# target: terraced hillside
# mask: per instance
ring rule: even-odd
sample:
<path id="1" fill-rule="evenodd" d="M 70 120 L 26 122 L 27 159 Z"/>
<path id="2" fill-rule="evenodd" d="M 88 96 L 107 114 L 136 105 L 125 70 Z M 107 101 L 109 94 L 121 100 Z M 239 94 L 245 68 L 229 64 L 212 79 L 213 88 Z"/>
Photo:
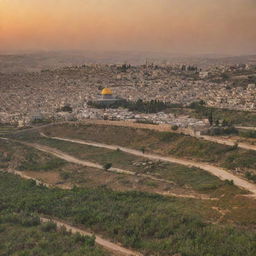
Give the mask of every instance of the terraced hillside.
<path id="1" fill-rule="evenodd" d="M 0 150 L 1 169 L 0 176 L 0 209 L 6 212 L 34 214 L 58 220 L 91 232 L 142 255 L 162 255 L 203 256 L 208 255 L 217 256 L 256 255 L 256 209 L 255 198 L 251 197 L 249 191 L 236 187 L 231 180 L 222 180 L 202 169 L 175 163 L 147 159 L 145 155 L 154 153 L 164 157 L 173 156 L 195 161 L 203 161 L 216 166 L 223 166 L 230 156 L 238 155 L 241 160 L 234 163 L 243 169 L 243 161 L 252 156 L 253 152 L 199 140 L 188 136 L 150 130 L 98 125 L 84 125 L 76 123 L 75 125 L 59 124 L 5 135 L 8 139 L 1 139 Z M 114 148 L 104 148 L 75 142 L 53 138 L 50 136 L 102 143 L 119 146 Z M 25 180 L 10 173 L 15 170 L 15 174 L 41 181 L 50 187 L 36 185 L 35 181 Z M 122 146 L 138 150 L 139 155 L 131 154 L 122 150 Z M 254 158 L 246 168 L 254 170 Z M 115 255 L 114 251 L 109 253 Z"/>
<path id="2" fill-rule="evenodd" d="M 256 151 L 242 149 L 235 146 L 229 146 L 203 140 L 186 135 L 179 134 L 168 132 L 161 132 L 144 129 L 137 129 L 129 127 L 119 127 L 106 125 L 80 124 L 74 126 L 70 124 L 65 124 L 48 127 L 43 130 L 47 135 L 86 140 L 128 147 L 148 152 L 152 152 L 168 156 L 182 157 L 182 158 L 205 162 L 231 170 L 235 174 L 242 176 L 246 178 L 246 173 L 256 174 Z"/>

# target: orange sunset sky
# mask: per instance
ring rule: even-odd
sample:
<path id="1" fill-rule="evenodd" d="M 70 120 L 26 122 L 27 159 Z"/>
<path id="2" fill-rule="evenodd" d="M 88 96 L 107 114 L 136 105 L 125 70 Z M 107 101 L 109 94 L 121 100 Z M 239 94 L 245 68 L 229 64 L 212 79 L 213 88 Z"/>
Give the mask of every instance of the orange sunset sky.
<path id="1" fill-rule="evenodd" d="M 93 50 L 121 50 L 152 51 L 182 53 L 212 53 L 241 54 L 256 53 L 256 0 L 0 0 L 0 52 L 42 50 L 72 50 L 76 49 Z"/>

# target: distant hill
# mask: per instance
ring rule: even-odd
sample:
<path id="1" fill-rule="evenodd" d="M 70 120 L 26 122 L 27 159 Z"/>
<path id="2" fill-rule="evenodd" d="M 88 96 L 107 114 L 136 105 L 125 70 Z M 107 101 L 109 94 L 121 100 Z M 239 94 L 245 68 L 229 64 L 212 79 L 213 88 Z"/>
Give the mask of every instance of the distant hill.
<path id="1" fill-rule="evenodd" d="M 44 52 L 21 54 L 4 54 L 0 55 L 0 72 L 4 73 L 7 72 L 28 72 L 39 71 L 43 69 L 51 69 L 66 66 L 100 63 L 105 64 L 119 64 L 128 63 L 134 65 L 138 65 L 146 63 L 146 61 L 155 63 L 156 64 L 162 64 L 166 63 L 173 64 L 194 64 L 203 67 L 211 66 L 212 65 L 227 64 L 231 65 L 241 63 L 252 63 L 256 64 L 256 55 L 238 56 L 205 55 L 182 55 L 167 53 L 145 52 L 108 52 L 76 51 L 64 51 L 62 52 Z"/>

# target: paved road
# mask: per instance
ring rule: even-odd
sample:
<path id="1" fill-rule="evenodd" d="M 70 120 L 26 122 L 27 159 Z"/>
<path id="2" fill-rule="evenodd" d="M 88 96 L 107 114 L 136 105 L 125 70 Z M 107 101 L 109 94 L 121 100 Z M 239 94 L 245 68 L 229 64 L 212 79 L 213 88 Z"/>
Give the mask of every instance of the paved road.
<path id="1" fill-rule="evenodd" d="M 50 138 L 64 141 L 87 145 L 93 146 L 95 147 L 106 148 L 112 150 L 116 150 L 118 149 L 124 152 L 138 156 L 154 160 L 158 160 L 168 162 L 175 163 L 183 165 L 190 167 L 196 167 L 204 170 L 218 177 L 223 180 L 233 180 L 234 184 L 238 186 L 251 192 L 253 197 L 256 197 L 256 185 L 253 184 L 237 176 L 222 168 L 210 165 L 206 163 L 201 162 L 197 162 L 173 157 L 169 157 L 161 156 L 155 154 L 143 153 L 140 151 L 124 147 L 122 147 L 115 145 L 111 145 L 100 143 L 86 141 L 82 140 L 62 138 L 58 137 L 50 137 Z"/>

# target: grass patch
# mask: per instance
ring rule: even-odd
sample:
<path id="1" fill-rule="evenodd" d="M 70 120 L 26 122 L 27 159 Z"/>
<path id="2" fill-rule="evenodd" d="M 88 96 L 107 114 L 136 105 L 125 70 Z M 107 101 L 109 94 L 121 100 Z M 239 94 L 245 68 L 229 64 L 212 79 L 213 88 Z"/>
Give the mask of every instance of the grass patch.
<path id="1" fill-rule="evenodd" d="M 112 163 L 113 167 L 121 168 L 139 173 L 146 173 L 150 172 L 150 174 L 167 180 L 174 181 L 178 185 L 182 187 L 187 186 L 197 191 L 209 194 L 225 184 L 218 178 L 205 171 L 198 168 L 192 168 L 177 164 L 156 162 L 148 168 L 144 166 L 136 166 L 132 163 L 139 162 L 147 162 L 147 159 L 129 154 L 123 152 L 119 150 L 112 150 L 90 146 L 74 143 L 41 137 L 38 137 L 32 141 L 59 149 L 60 150 L 80 159 L 91 161 L 96 163 L 100 163 L 103 167 L 106 163 Z M 240 193 L 239 188 L 236 193 Z"/>
<path id="2" fill-rule="evenodd" d="M 51 155 L 21 144 L 16 142 L 11 141 L 7 141 L 1 140 L 0 151 L 0 165 L 3 168 L 8 168 L 8 167 L 24 171 L 26 170 L 37 171 L 49 171 L 63 167 L 67 164 L 65 161 Z"/>
<path id="3" fill-rule="evenodd" d="M 234 169 L 237 168 L 242 168 L 256 169 L 256 152 L 248 150 L 237 148 L 208 141 L 201 140 L 190 136 L 168 132 L 161 132 L 144 129 L 139 129 L 128 127 L 121 127 L 102 125 L 83 125 L 81 124 L 77 126 L 67 124 L 65 125 L 58 125 L 46 128 L 45 127 L 45 132 L 52 136 L 67 137 L 77 139 L 91 140 L 96 142 L 100 142 L 108 144 L 113 144 L 138 149 L 144 148 L 146 152 L 153 152 L 164 155 L 170 155 L 200 161 L 208 162 L 226 168 Z"/>

